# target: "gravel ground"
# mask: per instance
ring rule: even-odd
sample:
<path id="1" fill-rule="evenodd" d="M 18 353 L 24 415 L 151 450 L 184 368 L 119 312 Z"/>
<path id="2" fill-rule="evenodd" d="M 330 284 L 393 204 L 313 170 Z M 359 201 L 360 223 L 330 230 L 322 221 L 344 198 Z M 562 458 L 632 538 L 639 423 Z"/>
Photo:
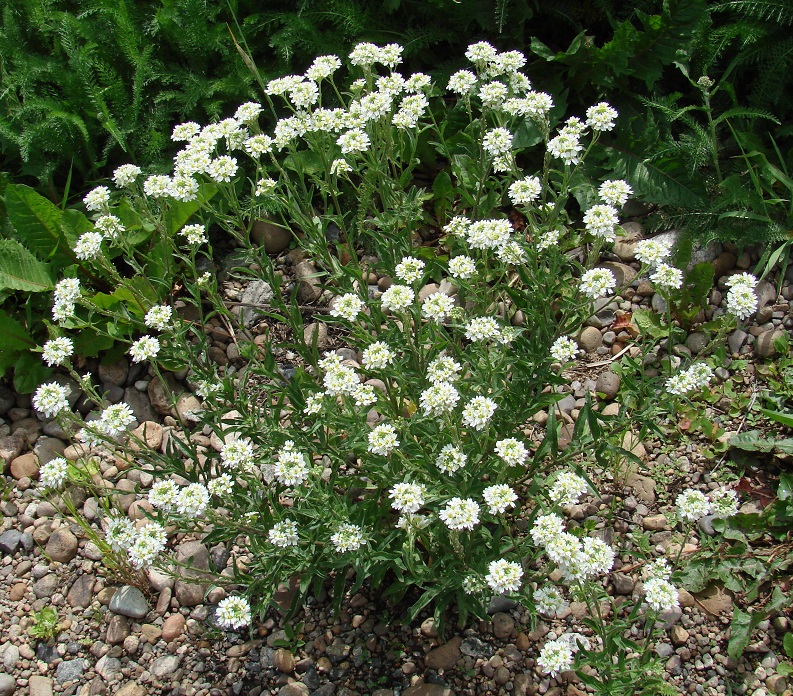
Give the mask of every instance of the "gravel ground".
<path id="1" fill-rule="evenodd" d="M 85 453 L 81 445 L 70 445 L 56 422 L 43 420 L 30 406 L 30 398 L 0 386 L 0 456 L 5 462 L 0 559 L 0 695 L 145 695 L 219 696 L 223 694 L 450 696 L 454 694 L 576 695 L 587 692 L 570 672 L 551 680 L 535 666 L 541 644 L 569 630 L 584 631 L 585 605 L 573 603 L 565 614 L 532 626 L 527 611 L 506 598 L 494 598 L 490 619 L 439 636 L 432 619 L 422 615 L 410 626 L 389 620 L 401 610 L 383 604 L 375 587 L 345 598 L 340 616 L 334 617 L 328 597 L 310 597 L 285 632 L 281 614 L 273 613 L 257 630 L 257 638 L 220 631 L 214 620 L 215 605 L 224 597 L 224 590 L 150 571 L 135 588 L 109 576 L 89 532 L 69 517 L 64 499 L 43 500 L 35 484 L 40 464 L 58 455 L 75 460 Z M 655 554 L 666 554 L 674 535 L 664 514 L 672 510 L 675 493 L 685 487 L 715 489 L 714 461 L 701 453 L 707 441 L 694 431 L 674 442 L 627 440 L 624 445 L 646 463 L 621 486 L 603 472 L 592 472 L 605 494 L 569 509 L 570 525 L 591 522 L 604 539 L 622 549 L 606 587 L 616 598 L 641 595 L 640 573 L 634 566 L 632 532 L 647 531 Z M 776 673 L 789 620 L 784 614 L 760 623 L 745 654 L 736 662 L 726 656 L 727 630 L 736 598 L 715 584 L 696 596 L 681 590 L 681 609 L 665 616 L 665 632 L 653 648 L 663 660 L 666 680 L 683 694 L 791 694 L 786 678 Z M 588 390 L 606 394 L 599 408 L 611 414 L 620 409 L 620 378 L 608 368 L 611 357 L 623 354 L 633 337 L 624 315 L 645 306 L 661 311 L 663 302 L 646 279 L 637 278 L 631 245 L 643 235 L 640 223 L 631 222 L 608 264 L 631 285 L 619 298 L 602 305 L 581 334 L 582 366 L 571 375 L 570 392 L 558 405 L 560 417 L 572 427 Z M 172 376 L 183 395 L 172 414 L 161 384 L 150 372 L 123 359 L 112 366 L 86 364 L 113 400 L 129 402 L 150 445 L 158 448 L 199 403 L 183 383 L 185 373 Z M 793 266 L 781 278 L 774 274 L 758 285 L 759 309 L 746 328 L 728 336 L 728 355 L 750 360 L 739 372 L 724 368 L 716 376 L 746 393 L 756 388 L 755 362 L 774 356 L 774 337 L 792 328 Z M 121 506 L 133 520 L 141 517 L 149 504 L 144 498 L 152 476 L 105 455 L 94 483 L 122 490 Z M 726 275 L 735 270 L 752 270 L 757 256 L 719 247 L 700 252 L 715 266 L 717 279 L 702 321 L 723 313 Z M 277 261 L 290 283 L 297 283 L 301 302 L 322 304 L 325 299 L 310 277 L 313 269 L 298 251 L 282 254 Z M 225 568 L 230 554 L 224 546 L 208 548 L 199 540 L 178 535 L 173 544 L 178 560 L 192 559 L 196 568 Z M 243 361 L 221 325 L 213 323 L 212 359 L 227 369 L 238 369 Z M 35 641 L 29 634 L 33 614 L 46 606 L 57 609 L 61 629 L 51 641 Z M 226 281 L 225 294 L 230 303 L 258 304 L 261 286 Z M 742 419 L 729 417 L 730 402 L 720 401 L 704 410 L 730 434 L 743 427 Z M 97 500 L 72 487 L 67 494 L 89 523 L 97 524 Z M 707 337 L 694 329 L 676 354 L 695 355 L 705 347 Z M 320 349 L 346 349 L 320 324 L 310 324 L 307 335 L 317 331 Z M 85 415 L 91 407 L 75 387 L 70 404 Z M 370 289 L 375 295 L 388 287 L 389 279 L 370 274 Z M 259 324 L 256 342 L 263 343 L 277 329 Z M 246 324 L 255 325 L 255 312 L 234 304 Z M 539 413 L 531 426 L 539 435 L 549 414 Z M 744 497 L 743 511 L 760 510 L 760 501 Z M 197 434 L 194 441 L 212 447 L 211 437 Z M 279 596 L 286 603 L 291 595 L 285 586 Z M 281 353 L 277 358 L 286 363 L 296 357 Z M 705 522 L 696 533 L 712 533 Z"/>

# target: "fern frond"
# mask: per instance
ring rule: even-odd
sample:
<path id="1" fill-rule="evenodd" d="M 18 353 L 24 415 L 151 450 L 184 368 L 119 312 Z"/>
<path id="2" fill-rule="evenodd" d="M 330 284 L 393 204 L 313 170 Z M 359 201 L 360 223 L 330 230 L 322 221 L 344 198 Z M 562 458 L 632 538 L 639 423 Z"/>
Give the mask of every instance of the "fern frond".
<path id="1" fill-rule="evenodd" d="M 727 2 L 718 3 L 712 8 L 714 12 L 719 12 L 729 10 L 735 11 L 747 17 L 769 22 L 784 26 L 793 25 L 793 8 L 788 0 L 731 0 Z"/>

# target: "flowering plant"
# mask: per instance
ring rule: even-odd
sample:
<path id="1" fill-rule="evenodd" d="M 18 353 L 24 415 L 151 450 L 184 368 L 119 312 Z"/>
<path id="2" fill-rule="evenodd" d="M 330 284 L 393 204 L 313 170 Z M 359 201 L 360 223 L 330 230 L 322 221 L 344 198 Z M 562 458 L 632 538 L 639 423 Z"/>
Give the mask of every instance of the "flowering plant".
<path id="1" fill-rule="evenodd" d="M 205 543 L 239 544 L 243 552 L 223 570 L 222 583 L 242 592 L 221 601 L 217 617 L 224 626 L 237 630 L 265 612 L 279 583 L 298 578 L 301 594 L 332 576 L 338 603 L 351 576 L 354 591 L 367 581 L 393 599 L 411 598 L 410 618 L 432 603 L 439 622 L 453 603 L 463 623 L 470 612 L 482 617 L 493 594 L 520 597 L 534 616 L 562 612 L 566 596 L 599 598 L 616 553 L 608 543 L 566 522 L 565 511 L 596 492 L 586 470 L 591 465 L 607 466 L 627 424 L 601 419 L 590 395 L 581 404 L 575 426 L 564 429 L 555 408 L 568 365 L 578 357 L 575 335 L 597 301 L 617 290 L 613 272 L 595 265 L 602 245 L 613 241 L 618 212 L 631 187 L 615 179 L 599 188 L 603 203 L 589 208 L 578 233 L 567 207 L 579 166 L 595 139 L 613 127 L 616 111 L 601 103 L 554 131 L 551 96 L 532 91 L 519 52 L 499 53 L 483 42 L 468 48 L 472 69 L 457 72 L 448 83 L 456 101 L 448 107 L 427 75 L 400 76 L 400 46 L 358 45 L 348 59 L 360 76 L 345 91 L 334 76 L 342 63 L 334 56 L 319 57 L 305 75 L 280 78 L 267 85 L 267 103 L 274 113 L 286 111 L 269 136 L 259 130 L 260 104 L 242 104 L 233 117 L 207 126 L 179 124 L 172 137 L 187 144 L 175 157 L 174 175 L 141 178 L 133 166 L 116 170 L 120 195 L 98 188 L 85 202 L 111 216 L 117 208 L 172 222 L 174 200 L 193 205 L 168 242 L 189 269 L 181 299 L 191 320 L 152 300 L 140 312 L 149 332 L 131 345 L 132 362 L 149 362 L 156 377 L 163 359 L 184 364 L 198 399 L 190 410 L 174 409 L 181 421 L 162 450 L 150 447 L 133 427 L 134 415 L 125 404 L 107 405 L 80 433 L 88 447 L 118 449 L 154 478 L 146 492 L 148 514 L 135 524 L 121 515 L 106 520 L 108 543 L 126 553 L 133 568 L 163 563 L 170 529 L 201 534 Z M 223 228 L 245 249 L 247 269 L 267 291 L 262 324 L 254 328 L 226 308 L 216 278 L 202 270 L 213 257 L 207 229 Z M 249 241 L 250 221 L 262 212 L 282 217 L 311 261 L 291 294 L 269 258 Z M 442 222 L 438 249 L 414 244 L 414 236 L 428 221 L 434 195 L 416 184 L 422 151 L 431 142 L 446 164 L 453 210 Z M 605 623 L 592 623 L 597 639 L 547 646 L 539 661 L 553 675 L 606 647 Z M 221 369 L 210 360 L 211 338 L 203 327 L 215 316 L 225 322 L 245 364 L 244 370 Z M 545 146 L 542 170 L 530 174 L 520 168 L 515 130 L 527 122 L 540 131 Z M 40 386 L 34 405 L 46 415 L 72 420 L 66 393 L 56 383 Z M 75 279 L 59 283 L 53 312 L 60 321 L 85 300 Z M 44 347 L 45 359 L 68 367 L 69 339 L 60 336 Z M 676 604 L 676 594 L 665 586 L 647 596 L 650 614 Z M 288 346 L 257 341 L 253 331 L 285 326 L 291 336 Z M 346 346 L 329 352 L 318 323 Z M 563 253 L 576 242 L 585 245 L 584 259 Z M 501 212 L 507 200 L 516 208 L 515 223 Z M 63 469 L 53 466 L 47 480 L 57 485 Z M 389 282 L 370 287 L 371 272 Z M 310 332 L 303 322 L 307 312 L 316 320 Z M 298 304 L 301 293 L 316 304 Z M 449 136 L 449 123 L 462 124 Z"/>

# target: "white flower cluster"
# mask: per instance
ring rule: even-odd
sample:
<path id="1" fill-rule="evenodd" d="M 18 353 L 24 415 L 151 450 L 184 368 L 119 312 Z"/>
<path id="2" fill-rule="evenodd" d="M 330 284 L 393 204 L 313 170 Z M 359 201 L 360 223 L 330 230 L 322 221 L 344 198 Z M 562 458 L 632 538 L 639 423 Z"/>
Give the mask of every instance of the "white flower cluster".
<path id="1" fill-rule="evenodd" d="M 525 464 L 529 454 L 524 444 L 515 438 L 507 438 L 496 442 L 494 450 L 496 455 L 511 466 L 517 466 Z"/>
<path id="2" fill-rule="evenodd" d="M 583 478 L 569 471 L 563 471 L 557 475 L 549 492 L 549 498 L 553 503 L 564 507 L 577 504 L 580 497 L 587 492 L 587 483 Z"/>
<path id="3" fill-rule="evenodd" d="M 708 385 L 713 377 L 713 372 L 707 364 L 699 362 L 692 365 L 687 369 L 666 380 L 666 384 L 667 392 L 675 396 L 681 396 L 700 389 Z"/>
<path id="4" fill-rule="evenodd" d="M 727 295 L 727 311 L 735 316 L 739 319 L 745 319 L 752 315 L 757 309 L 758 298 L 755 291 L 758 281 L 754 276 L 748 273 L 739 273 L 731 276 L 725 281 L 725 285 L 729 288 Z"/>
<path id="5" fill-rule="evenodd" d="M 67 478 L 68 470 L 68 461 L 62 457 L 56 457 L 41 465 L 39 472 L 39 482 L 45 488 L 54 489 L 60 487 Z"/>
<path id="6" fill-rule="evenodd" d="M 297 486 L 303 483 L 309 475 L 309 466 L 306 456 L 302 453 L 295 449 L 294 441 L 288 440 L 277 454 L 276 457 L 277 462 L 274 468 L 274 476 L 278 481 L 287 486 Z"/>
<path id="7" fill-rule="evenodd" d="M 134 363 L 138 363 L 146 360 L 150 360 L 156 357 L 160 349 L 160 342 L 156 337 L 145 335 L 132 344 L 129 353 Z"/>
<path id="8" fill-rule="evenodd" d="M 224 444 L 220 453 L 222 462 L 227 466 L 233 469 L 238 469 L 251 474 L 255 469 L 255 461 L 254 446 L 250 439 L 246 438 L 235 438 Z"/>
<path id="9" fill-rule="evenodd" d="M 281 548 L 285 548 L 298 545 L 298 527 L 296 522 L 292 520 L 287 519 L 277 523 L 268 531 L 268 540 L 275 546 Z"/>
<path id="10" fill-rule="evenodd" d="M 485 579 L 489 587 L 497 594 L 514 593 L 520 589 L 521 582 L 524 572 L 522 567 L 519 563 L 508 561 L 505 559 L 499 559 L 490 563 L 488 567 L 488 572 Z"/>
<path id="11" fill-rule="evenodd" d="M 395 448 L 399 447 L 399 442 L 396 430 L 394 426 L 390 424 L 381 424 L 376 426 L 370 433 L 368 437 L 368 452 L 382 456 L 388 456 Z"/>
<path id="12" fill-rule="evenodd" d="M 218 487 L 205 486 L 199 483 L 192 483 L 180 488 L 170 478 L 154 482 L 149 490 L 149 502 L 156 508 L 165 512 L 176 512 L 187 517 L 193 518 L 202 516 L 209 505 L 209 494 L 217 495 Z M 230 478 L 227 473 L 222 488 L 230 488 Z"/>
<path id="13" fill-rule="evenodd" d="M 38 411 L 48 418 L 52 418 L 65 411 L 68 411 L 70 406 L 67 397 L 67 389 L 56 382 L 51 382 L 39 386 L 35 392 L 32 401 L 34 409 Z"/>
<path id="14" fill-rule="evenodd" d="M 163 331 L 169 328 L 173 312 L 172 306 L 164 305 L 155 305 L 149 309 L 144 318 L 144 322 L 147 327 Z"/>
<path id="15" fill-rule="evenodd" d="M 599 538 L 586 537 L 582 540 L 564 530 L 564 522 L 558 515 L 551 513 L 537 517 L 530 533 L 535 543 L 544 548 L 548 556 L 559 568 L 568 581 L 579 581 L 591 576 L 596 576 L 606 573 L 611 569 L 615 555 L 613 549 Z"/>
<path id="16" fill-rule="evenodd" d="M 580 290 L 583 294 L 592 299 L 596 299 L 607 296 L 613 291 L 616 286 L 616 279 L 613 273 L 609 269 L 603 268 L 595 268 L 587 271 L 581 276 Z"/>
<path id="17" fill-rule="evenodd" d="M 89 260 L 97 257 L 101 250 L 101 244 L 103 240 L 103 235 L 99 232 L 92 231 L 82 234 L 76 242 L 74 248 L 74 252 L 76 257 L 81 260 Z"/>
<path id="18" fill-rule="evenodd" d="M 632 188 L 625 180 L 607 180 L 602 183 L 598 190 L 599 195 L 604 202 L 612 206 L 623 206 L 627 201 L 629 197 L 633 192 Z"/>
<path id="19" fill-rule="evenodd" d="M 167 542 L 167 532 L 159 523 L 149 522 L 138 528 L 127 518 L 116 517 L 110 519 L 107 525 L 105 533 L 106 540 L 111 547 L 117 550 L 126 551 L 130 562 L 136 569 L 141 569 L 152 564 L 165 549 Z"/>
<path id="20" fill-rule="evenodd" d="M 344 553 L 357 550 L 367 543 L 363 530 L 360 526 L 348 523 L 343 523 L 338 527 L 336 532 L 331 537 L 331 541 L 337 552 Z"/>
<path id="21" fill-rule="evenodd" d="M 509 509 L 514 507 L 518 498 L 514 490 L 508 484 L 498 484 L 485 488 L 483 492 L 483 498 L 488 507 L 489 512 L 494 515 L 504 514 Z"/>
<path id="22" fill-rule="evenodd" d="M 701 492 L 695 489 L 688 489 L 682 492 L 676 499 L 677 513 L 679 518 L 686 521 L 696 521 L 705 516 L 710 515 L 719 518 L 731 517 L 737 513 L 739 502 L 735 490 L 720 488 L 711 492 L 707 497 Z"/>
<path id="23" fill-rule="evenodd" d="M 53 317 L 56 322 L 61 323 L 74 315 L 75 309 L 75 302 L 80 298 L 80 284 L 78 279 L 74 278 L 65 278 L 57 283 L 54 292 L 54 301 L 52 311 Z"/>
<path id="24" fill-rule="evenodd" d="M 615 228 L 619 223 L 618 210 L 611 205 L 605 204 L 601 204 L 591 207 L 584 215 L 583 220 L 587 231 L 607 242 L 612 242 L 616 240 Z"/>
<path id="25" fill-rule="evenodd" d="M 670 582 L 671 570 L 664 559 L 659 559 L 645 569 L 647 577 L 644 582 L 645 599 L 652 609 L 659 612 L 673 609 L 679 607 L 679 596 L 677 588 Z"/>
<path id="26" fill-rule="evenodd" d="M 514 205 L 527 205 L 533 202 L 539 198 L 542 192 L 542 185 L 540 179 L 535 176 L 528 176 L 511 184 L 508 190 L 509 197 Z"/>
<path id="27" fill-rule="evenodd" d="M 573 361 L 577 355 L 578 349 L 577 343 L 571 338 L 567 336 L 561 336 L 555 340 L 550 349 L 550 356 L 556 361 L 563 364 Z"/>
<path id="28" fill-rule="evenodd" d="M 561 591 L 555 585 L 546 585 L 534 591 L 532 596 L 537 610 L 540 613 L 550 617 L 563 612 L 568 606 Z"/>
<path id="29" fill-rule="evenodd" d="M 667 258 L 671 252 L 671 245 L 666 241 L 655 239 L 642 240 L 637 243 L 635 247 L 635 257 L 641 262 L 652 268 L 657 266 Z"/>
<path id="30" fill-rule="evenodd" d="M 115 437 L 125 432 L 132 423 L 135 422 L 135 417 L 129 405 L 125 403 L 113 404 L 104 409 L 98 421 L 92 423 L 98 432 L 109 437 Z"/>
<path id="31" fill-rule="evenodd" d="M 456 531 L 465 529 L 472 530 L 479 522 L 479 518 L 480 508 L 474 499 L 464 499 L 456 497 L 450 499 L 440 512 L 439 517 L 446 525 L 450 529 Z"/>
<path id="32" fill-rule="evenodd" d="M 546 643 L 541 650 L 537 662 L 543 672 L 549 673 L 554 678 L 558 673 L 566 671 L 570 669 L 572 665 L 574 657 L 573 650 L 570 644 L 567 640 L 557 639 Z"/>
<path id="33" fill-rule="evenodd" d="M 650 278 L 654 285 L 658 286 L 661 290 L 668 291 L 674 289 L 678 289 L 682 287 L 683 279 L 683 274 L 681 270 L 675 267 L 665 263 L 660 263 Z"/>
<path id="34" fill-rule="evenodd" d="M 351 322 L 355 320 L 363 308 L 365 303 L 354 293 L 348 293 L 334 298 L 330 312 L 332 316 L 343 318 Z"/>
<path id="35" fill-rule="evenodd" d="M 230 596 L 220 601 L 217 606 L 216 617 L 217 622 L 223 628 L 234 630 L 243 628 L 251 623 L 251 610 L 248 602 L 245 598 L 237 596 Z"/>
<path id="36" fill-rule="evenodd" d="M 63 363 L 66 359 L 72 355 L 73 351 L 73 341 L 67 337 L 58 337 L 45 343 L 43 347 L 42 356 L 48 366 L 59 365 Z"/>
<path id="37" fill-rule="evenodd" d="M 412 483 L 405 482 L 396 484 L 391 490 L 389 496 L 393 501 L 391 507 L 399 512 L 411 514 L 416 513 L 425 504 L 426 498 L 426 490 L 424 485 Z"/>

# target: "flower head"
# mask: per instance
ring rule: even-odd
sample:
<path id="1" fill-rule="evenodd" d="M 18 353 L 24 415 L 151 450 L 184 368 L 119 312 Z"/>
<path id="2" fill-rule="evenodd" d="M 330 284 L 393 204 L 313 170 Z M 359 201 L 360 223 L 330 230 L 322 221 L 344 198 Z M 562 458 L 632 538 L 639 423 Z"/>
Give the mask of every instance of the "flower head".
<path id="1" fill-rule="evenodd" d="M 443 472 L 449 474 L 453 473 L 465 466 L 468 457 L 457 447 L 451 444 L 447 444 L 441 450 L 435 462 L 437 467 Z"/>
<path id="2" fill-rule="evenodd" d="M 505 513 L 508 509 L 514 507 L 517 496 L 513 489 L 506 484 L 497 484 L 486 488 L 483 492 L 483 499 L 487 504 L 490 513 L 494 515 Z"/>
<path id="3" fill-rule="evenodd" d="M 368 437 L 368 451 L 383 456 L 388 456 L 395 448 L 399 447 L 399 442 L 396 431 L 393 425 L 389 424 L 380 424 L 371 431 Z"/>
<path id="4" fill-rule="evenodd" d="M 627 202 L 628 198 L 633 192 L 631 187 L 625 180 L 607 180 L 602 183 L 598 190 L 600 196 L 607 204 L 615 206 L 622 206 Z"/>
<path id="5" fill-rule="evenodd" d="M 511 184 L 508 191 L 510 199 L 515 206 L 521 204 L 526 205 L 538 199 L 542 192 L 542 186 L 539 178 L 535 176 L 528 176 Z"/>
<path id="6" fill-rule="evenodd" d="M 98 232 L 86 232 L 80 236 L 75 244 L 74 249 L 75 256 L 81 260 L 89 260 L 98 256 L 101 250 L 101 244 L 103 240 L 103 235 Z"/>
<path id="7" fill-rule="evenodd" d="M 296 449 L 293 441 L 288 440 L 276 456 L 277 462 L 274 468 L 274 475 L 276 479 L 284 485 L 293 487 L 302 484 L 308 476 L 309 472 L 309 465 L 306 456 Z"/>
<path id="8" fill-rule="evenodd" d="M 671 252 L 671 245 L 667 242 L 656 239 L 641 240 L 636 244 L 635 251 L 636 258 L 641 262 L 651 267 L 657 266 L 668 257 Z"/>
<path id="9" fill-rule="evenodd" d="M 268 533 L 268 539 L 273 545 L 281 548 L 285 548 L 298 545 L 298 527 L 296 522 L 289 519 L 276 523 Z"/>
<path id="10" fill-rule="evenodd" d="M 681 270 L 665 263 L 660 263 L 653 274 L 651 274 L 650 279 L 653 283 L 662 289 L 667 290 L 678 289 L 682 286 L 683 280 L 683 274 Z"/>
<path id="11" fill-rule="evenodd" d="M 104 409 L 97 424 L 97 429 L 101 432 L 109 436 L 113 437 L 126 431 L 129 425 L 135 422 L 135 417 L 129 405 L 125 403 L 112 404 Z"/>
<path id="12" fill-rule="evenodd" d="M 135 532 L 132 543 L 127 550 L 129 559 L 133 566 L 138 569 L 151 565 L 164 550 L 167 542 L 167 534 L 165 529 L 159 524 L 150 522 Z"/>
<path id="13" fill-rule="evenodd" d="M 491 419 L 497 408 L 497 404 L 490 398 L 481 396 L 477 396 L 470 400 L 463 409 L 462 418 L 464 424 L 476 430 L 483 430 Z"/>
<path id="14" fill-rule="evenodd" d="M 355 293 L 350 293 L 337 297 L 334 301 L 330 313 L 332 316 L 344 318 L 348 321 L 354 321 L 364 307 L 364 303 Z"/>
<path id="15" fill-rule="evenodd" d="M 209 492 L 205 486 L 199 483 L 193 483 L 181 489 L 176 499 L 175 504 L 177 511 L 181 514 L 193 518 L 201 516 L 205 511 L 209 503 Z"/>
<path id="16" fill-rule="evenodd" d="M 488 573 L 485 579 L 490 588 L 496 593 L 500 594 L 517 592 L 520 589 L 521 579 L 524 573 L 523 569 L 519 563 L 507 561 L 506 559 L 499 559 L 490 563 L 488 567 Z"/>
<path id="17" fill-rule="evenodd" d="M 42 357 L 48 366 L 59 365 L 63 363 L 66 359 L 72 355 L 73 351 L 73 341 L 67 337 L 58 337 L 45 343 L 43 347 Z"/>
<path id="18" fill-rule="evenodd" d="M 395 276 L 406 283 L 414 283 L 421 279 L 425 264 L 422 260 L 411 257 L 404 257 L 395 269 Z"/>
<path id="19" fill-rule="evenodd" d="M 450 530 L 460 530 L 465 529 L 472 530 L 479 522 L 479 505 L 472 499 L 462 499 L 458 497 L 454 497 L 448 501 L 444 508 L 439 512 L 439 517 L 446 525 Z"/>
<path id="20" fill-rule="evenodd" d="M 590 233 L 607 241 L 613 241 L 616 239 L 615 228 L 619 223 L 618 212 L 612 205 L 595 205 L 586 212 L 583 219 L 586 228 Z"/>
<path id="21" fill-rule="evenodd" d="M 679 495 L 676 500 L 677 511 L 680 518 L 689 521 L 695 521 L 709 514 L 711 506 L 710 502 L 704 494 L 697 490 L 693 489 L 687 489 Z"/>
<path id="22" fill-rule="evenodd" d="M 149 309 L 144 318 L 144 322 L 147 327 L 163 331 L 169 327 L 173 312 L 172 306 L 164 305 L 155 305 Z"/>
<path id="23" fill-rule="evenodd" d="M 395 311 L 399 311 L 408 307 L 413 303 L 415 296 L 414 292 L 410 287 L 399 285 L 393 285 L 383 293 L 381 300 L 382 307 L 386 310 Z"/>
<path id="24" fill-rule="evenodd" d="M 397 483 L 391 490 L 389 496 L 392 500 L 392 508 L 403 513 L 416 513 L 424 505 L 426 498 L 426 490 L 424 486 L 420 484 L 410 483 Z"/>
<path id="25" fill-rule="evenodd" d="M 573 652 L 567 640 L 548 641 L 543 647 L 537 661 L 543 672 L 548 672 L 553 678 L 558 673 L 569 670 L 573 662 Z"/>
<path id="26" fill-rule="evenodd" d="M 607 102 L 601 102 L 587 109 L 587 125 L 596 131 L 609 131 L 613 129 L 615 124 L 614 122 L 618 115 L 617 111 L 612 108 Z"/>
<path id="27" fill-rule="evenodd" d="M 67 391 L 65 387 L 55 382 L 52 382 L 39 386 L 33 396 L 32 403 L 35 409 L 40 412 L 46 417 L 55 417 L 60 413 L 69 409 L 69 403 L 67 397 Z"/>
<path id="28" fill-rule="evenodd" d="M 206 231 L 205 226 L 201 224 L 191 224 L 182 228 L 180 234 L 185 237 L 188 243 L 192 246 L 197 246 L 207 242 Z"/>
<path id="29" fill-rule="evenodd" d="M 597 299 L 609 295 L 616 286 L 616 279 L 613 273 L 609 269 L 601 268 L 594 268 L 584 273 L 581 277 L 581 281 L 580 288 L 581 292 L 592 299 Z"/>
<path id="30" fill-rule="evenodd" d="M 235 630 L 243 628 L 251 623 L 251 610 L 248 601 L 242 597 L 236 596 L 230 596 L 220 601 L 217 606 L 216 619 L 219 625 L 223 628 Z"/>
<path id="31" fill-rule="evenodd" d="M 552 502 L 561 506 L 566 506 L 575 505 L 579 499 L 587 490 L 587 485 L 584 479 L 577 475 L 569 471 L 562 471 L 556 478 L 549 492 L 549 496 Z"/>
<path id="32" fill-rule="evenodd" d="M 115 169 L 113 176 L 114 183 L 118 187 L 127 187 L 132 185 L 140 174 L 141 170 L 138 166 L 130 164 L 125 164 Z"/>
<path id="33" fill-rule="evenodd" d="M 551 357 L 556 361 L 563 364 L 574 360 L 578 351 L 578 345 L 573 339 L 567 336 L 561 336 L 554 341 L 551 347 L 550 352 Z"/>
<path id="34" fill-rule="evenodd" d="M 679 607 L 679 595 L 677 590 L 668 580 L 656 577 L 652 577 L 644 582 L 645 598 L 652 609 L 656 611 L 663 611 L 673 609 Z"/>
<path id="35" fill-rule="evenodd" d="M 561 613 L 567 607 L 567 603 L 564 598 L 560 590 L 555 586 L 549 584 L 535 590 L 533 594 L 533 598 L 538 612 L 550 616 Z"/>
<path id="36" fill-rule="evenodd" d="M 720 488 L 710 492 L 711 512 L 716 518 L 725 518 L 733 516 L 738 513 L 739 502 L 737 494 L 734 490 L 724 488 Z"/>
<path id="37" fill-rule="evenodd" d="M 472 277 L 476 272 L 475 260 L 468 256 L 463 255 L 452 258 L 449 262 L 449 272 L 453 278 L 467 279 Z"/>
<path id="38" fill-rule="evenodd" d="M 110 190 L 104 186 L 98 186 L 90 191 L 84 198 L 83 201 L 85 206 L 88 211 L 97 211 L 106 209 L 109 203 L 110 197 Z"/>
<path id="39" fill-rule="evenodd" d="M 347 523 L 343 523 L 338 527 L 336 532 L 331 537 L 331 541 L 337 552 L 344 553 L 357 550 L 363 545 L 367 543 L 363 533 L 363 529 L 357 525 Z"/>
<path id="40" fill-rule="evenodd" d="M 515 466 L 524 464 L 529 454 L 523 443 L 514 438 L 507 438 L 497 442 L 495 446 L 495 453 L 510 466 Z"/>
<path id="41" fill-rule="evenodd" d="M 133 362 L 136 363 L 155 358 L 160 350 L 160 344 L 158 339 L 152 336 L 145 335 L 133 343 L 129 351 Z"/>
<path id="42" fill-rule="evenodd" d="M 40 467 L 39 474 L 39 481 L 43 487 L 54 489 L 60 487 L 67 478 L 68 468 L 68 461 L 62 457 L 56 457 L 45 463 Z"/>
<path id="43" fill-rule="evenodd" d="M 363 352 L 362 365 L 367 370 L 381 370 L 387 367 L 395 359 L 395 354 L 385 342 L 377 341 L 368 346 Z"/>
<path id="44" fill-rule="evenodd" d="M 422 304 L 422 315 L 428 319 L 437 323 L 441 323 L 450 315 L 454 308 L 455 303 L 453 298 L 441 292 L 437 292 L 432 294 L 425 298 Z"/>

